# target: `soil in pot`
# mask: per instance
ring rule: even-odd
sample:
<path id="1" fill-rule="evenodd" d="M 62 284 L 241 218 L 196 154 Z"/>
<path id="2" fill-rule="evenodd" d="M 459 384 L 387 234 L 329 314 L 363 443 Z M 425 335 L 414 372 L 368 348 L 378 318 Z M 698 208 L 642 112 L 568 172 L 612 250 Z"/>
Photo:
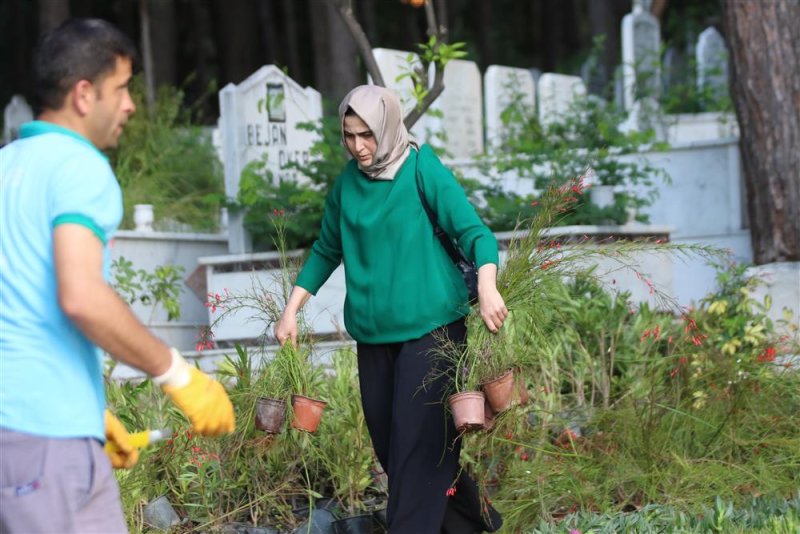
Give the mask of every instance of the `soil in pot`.
<path id="1" fill-rule="evenodd" d="M 456 428 L 458 432 L 468 432 L 480 430 L 484 428 L 484 404 L 485 400 L 482 392 L 476 392 L 471 391 L 453 394 L 448 399 Z"/>
<path id="2" fill-rule="evenodd" d="M 262 397 L 257 400 L 255 411 L 255 424 L 256 428 L 271 434 L 277 434 L 282 431 L 285 420 L 286 402 L 282 400 L 265 397 Z"/>
<path id="3" fill-rule="evenodd" d="M 372 534 L 373 530 L 373 519 L 372 514 L 362 514 L 364 515 L 352 516 L 334 521 L 334 532 L 337 534 Z"/>
<path id="4" fill-rule="evenodd" d="M 314 399 L 300 395 L 292 395 L 292 405 L 294 416 L 292 423 L 293 428 L 311 433 L 315 432 L 321 419 L 322 413 L 327 403 L 325 401 Z"/>
<path id="5" fill-rule="evenodd" d="M 500 413 L 508 409 L 511 405 L 515 384 L 515 377 L 513 369 L 509 369 L 499 376 L 481 383 L 481 388 L 489 403 L 495 413 Z"/>

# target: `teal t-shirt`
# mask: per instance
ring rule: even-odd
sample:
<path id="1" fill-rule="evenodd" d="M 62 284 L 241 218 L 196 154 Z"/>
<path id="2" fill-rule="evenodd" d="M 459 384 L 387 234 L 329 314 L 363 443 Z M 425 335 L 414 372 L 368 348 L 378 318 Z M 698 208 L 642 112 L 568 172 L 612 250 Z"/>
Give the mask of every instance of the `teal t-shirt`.
<path id="1" fill-rule="evenodd" d="M 21 126 L 21 138 L 0 150 L 0 427 L 47 437 L 94 437 L 104 441 L 103 410 L 105 406 L 102 353 L 68 319 L 58 304 L 53 254 L 53 230 L 56 225 L 67 223 L 83 225 L 93 231 L 105 248 L 105 274 L 107 278 L 110 259 L 108 245 L 122 218 L 122 197 L 120 187 L 106 158 L 86 139 L 72 131 L 48 122 L 35 121 Z"/>
<path id="2" fill-rule="evenodd" d="M 466 286 L 461 275 L 434 234 L 432 226 L 422 206 L 416 187 L 415 166 L 419 157 L 420 185 L 441 226 L 479 267 L 488 263 L 498 264 L 497 241 L 478 216 L 454 176 L 441 162 L 429 146 L 423 145 L 419 151 L 412 150 L 393 180 L 372 180 L 359 170 L 355 161 L 350 161 L 336 180 L 327 198 L 321 231 L 297 279 L 297 285 L 315 294 L 342 260 L 345 268 L 346 296 L 344 308 L 345 327 L 354 339 L 363 343 L 392 343 L 415 339 L 468 313 Z"/>

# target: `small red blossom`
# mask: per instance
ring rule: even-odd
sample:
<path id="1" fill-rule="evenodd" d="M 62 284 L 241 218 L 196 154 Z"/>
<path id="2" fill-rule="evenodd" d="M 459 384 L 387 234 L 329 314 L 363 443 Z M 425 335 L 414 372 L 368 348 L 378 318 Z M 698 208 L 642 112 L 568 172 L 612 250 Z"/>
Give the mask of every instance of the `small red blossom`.
<path id="1" fill-rule="evenodd" d="M 774 347 L 767 347 L 757 358 L 757 362 L 761 363 L 774 362 L 776 355 L 776 351 Z"/>
<path id="2" fill-rule="evenodd" d="M 531 206 L 535 206 L 539 205 L 539 201 L 534 201 L 530 203 Z"/>
<path id="3" fill-rule="evenodd" d="M 449 487 L 446 492 L 446 496 L 450 497 L 454 496 L 456 492 L 456 488 L 454 487 Z"/>

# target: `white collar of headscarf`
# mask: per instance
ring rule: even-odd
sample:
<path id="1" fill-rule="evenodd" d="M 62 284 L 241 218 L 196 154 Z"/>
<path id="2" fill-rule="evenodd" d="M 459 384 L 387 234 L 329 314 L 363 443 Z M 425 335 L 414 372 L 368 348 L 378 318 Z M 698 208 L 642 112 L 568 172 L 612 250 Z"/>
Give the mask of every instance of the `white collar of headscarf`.
<path id="1" fill-rule="evenodd" d="M 348 109 L 352 109 L 365 123 L 370 129 L 377 142 L 377 148 L 372 164 L 367 167 L 358 166 L 369 178 L 391 180 L 410 151 L 410 147 L 418 148 L 418 144 L 409 133 L 403 121 L 403 110 L 397 97 L 393 91 L 379 86 L 371 85 L 363 85 L 355 88 L 346 95 L 339 107 L 339 115 L 342 132 L 342 143 L 347 146 L 344 139 L 344 118 Z"/>

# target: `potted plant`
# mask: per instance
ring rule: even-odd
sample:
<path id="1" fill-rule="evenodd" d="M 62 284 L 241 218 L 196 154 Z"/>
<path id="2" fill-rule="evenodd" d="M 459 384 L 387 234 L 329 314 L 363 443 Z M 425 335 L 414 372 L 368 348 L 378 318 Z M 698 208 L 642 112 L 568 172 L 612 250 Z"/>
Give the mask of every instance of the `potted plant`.
<path id="1" fill-rule="evenodd" d="M 257 429 L 272 434 L 282 433 L 286 417 L 287 404 L 286 400 L 289 390 L 284 376 L 279 373 L 277 367 L 273 362 L 262 366 L 254 386 L 258 395 L 255 406 L 255 425 Z"/>
<path id="2" fill-rule="evenodd" d="M 481 356 L 473 345 L 468 344 L 464 346 L 447 341 L 440 346 L 436 357 L 442 360 L 442 365 L 436 366 L 427 379 L 432 380 L 445 376 L 449 382 L 446 400 L 451 412 L 457 431 L 462 433 L 480 430 L 484 428 L 484 407 L 485 399 L 483 394 L 479 389 L 479 382 L 478 369 L 475 362 Z"/>
<path id="3" fill-rule="evenodd" d="M 321 381 L 321 370 L 313 365 L 310 359 L 310 350 L 307 346 L 299 347 L 291 343 L 285 343 L 277 352 L 272 364 L 275 368 L 276 374 L 281 377 L 291 393 L 291 401 L 293 414 L 292 427 L 296 429 L 312 433 L 316 430 L 327 402 L 314 397 L 319 389 Z"/>

